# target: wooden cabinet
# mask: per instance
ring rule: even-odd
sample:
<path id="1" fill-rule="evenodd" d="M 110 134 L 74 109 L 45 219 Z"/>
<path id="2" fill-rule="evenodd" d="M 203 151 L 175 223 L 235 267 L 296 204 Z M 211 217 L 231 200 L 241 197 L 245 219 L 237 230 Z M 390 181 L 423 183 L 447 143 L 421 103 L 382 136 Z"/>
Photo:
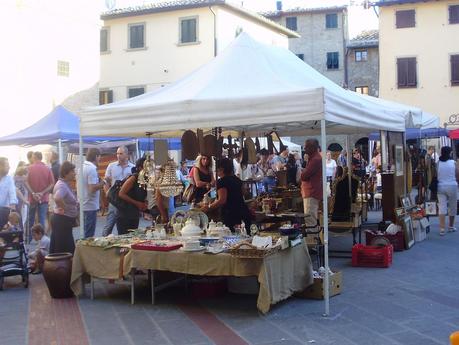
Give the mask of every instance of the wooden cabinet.
<path id="1" fill-rule="evenodd" d="M 405 191 L 404 176 L 395 176 L 395 173 L 382 173 L 382 185 L 383 189 L 382 198 L 383 220 L 386 221 L 391 221 L 395 223 L 397 219 L 395 213 L 394 209 L 400 207 L 400 197 L 405 195 Z"/>

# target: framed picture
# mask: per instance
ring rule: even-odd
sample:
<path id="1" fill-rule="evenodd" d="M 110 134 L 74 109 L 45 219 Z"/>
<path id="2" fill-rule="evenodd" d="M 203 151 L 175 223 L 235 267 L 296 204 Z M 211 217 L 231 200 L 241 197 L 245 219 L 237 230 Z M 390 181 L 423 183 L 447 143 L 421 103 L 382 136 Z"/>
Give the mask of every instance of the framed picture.
<path id="1" fill-rule="evenodd" d="M 401 208 L 395 208 L 395 213 L 398 218 L 399 218 L 405 214 L 405 210 L 402 206 Z"/>
<path id="2" fill-rule="evenodd" d="M 395 168 L 396 176 L 403 176 L 404 174 L 404 169 L 403 150 L 403 146 L 401 145 L 396 145 L 395 148 Z"/>
<path id="3" fill-rule="evenodd" d="M 407 249 L 411 248 L 414 244 L 415 243 L 414 236 L 412 220 L 410 216 L 406 216 L 401 220 L 401 224 L 404 234 L 405 242 L 405 246 Z"/>
<path id="4" fill-rule="evenodd" d="M 401 196 L 400 199 L 401 204 L 402 208 L 406 209 L 405 210 L 410 208 L 411 207 L 412 207 L 411 201 L 409 197 L 407 196 Z"/>
<path id="5" fill-rule="evenodd" d="M 437 202 L 433 201 L 428 201 L 430 202 L 425 202 L 425 214 L 428 215 L 433 216 L 437 215 Z"/>

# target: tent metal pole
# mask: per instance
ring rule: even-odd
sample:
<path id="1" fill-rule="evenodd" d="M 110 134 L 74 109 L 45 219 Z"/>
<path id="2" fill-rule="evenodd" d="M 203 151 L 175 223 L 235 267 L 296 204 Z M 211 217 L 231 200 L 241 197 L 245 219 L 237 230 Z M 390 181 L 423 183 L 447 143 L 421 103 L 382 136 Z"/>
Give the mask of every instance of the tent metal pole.
<path id="1" fill-rule="evenodd" d="M 79 208 L 80 230 L 80 238 L 84 238 L 84 222 L 83 201 L 83 164 L 84 160 L 83 155 L 83 138 L 80 134 L 79 139 L 79 172 L 78 177 L 77 190 L 80 208 Z"/>
<path id="2" fill-rule="evenodd" d="M 60 139 L 58 139 L 58 150 L 59 160 L 59 164 L 63 165 L 62 164 L 64 160 L 63 157 L 63 155 L 62 140 Z"/>
<path id="3" fill-rule="evenodd" d="M 326 171 L 326 150 L 326 131 L 326 120 L 322 118 L 321 123 L 321 137 L 322 159 L 322 173 L 323 213 L 323 218 L 324 240 L 324 263 L 325 267 L 324 286 L 324 292 L 325 310 L 324 315 L 325 317 L 329 316 L 330 312 L 329 299 L 329 268 L 328 245 L 328 200 Z"/>
<path id="4" fill-rule="evenodd" d="M 136 160 L 141 158 L 140 151 L 139 139 L 137 139 L 135 140 L 136 146 Z"/>
<path id="5" fill-rule="evenodd" d="M 352 204 L 352 176 L 352 158 L 353 156 L 351 152 L 350 151 L 350 140 L 349 135 L 346 135 L 346 149 L 348 157 L 348 158 L 346 161 L 347 168 L 348 172 L 348 188 L 349 196 Z"/>

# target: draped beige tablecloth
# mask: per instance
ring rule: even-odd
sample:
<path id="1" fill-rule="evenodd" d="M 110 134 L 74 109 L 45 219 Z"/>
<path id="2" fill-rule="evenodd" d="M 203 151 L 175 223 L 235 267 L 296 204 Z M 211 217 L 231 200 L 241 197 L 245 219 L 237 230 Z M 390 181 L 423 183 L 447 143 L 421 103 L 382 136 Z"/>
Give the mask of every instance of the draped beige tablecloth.
<path id="1" fill-rule="evenodd" d="M 130 250 L 125 255 L 121 254 L 119 248 L 105 249 L 77 244 L 73 261 L 71 287 L 76 295 L 80 295 L 82 291 L 82 279 L 84 274 L 107 279 L 120 279 L 120 273 L 126 275 L 134 268 L 139 269 L 148 269 L 207 276 L 235 276 L 240 277 L 257 276 L 260 287 L 257 303 L 258 309 L 263 313 L 267 313 L 272 305 L 291 296 L 294 292 L 301 291 L 313 283 L 312 266 L 307 247 L 304 243 L 295 247 L 280 251 L 263 259 L 247 259 L 237 258 L 226 253 L 215 255 L 205 254 L 201 252 L 184 252 L 177 250 L 169 252 Z"/>

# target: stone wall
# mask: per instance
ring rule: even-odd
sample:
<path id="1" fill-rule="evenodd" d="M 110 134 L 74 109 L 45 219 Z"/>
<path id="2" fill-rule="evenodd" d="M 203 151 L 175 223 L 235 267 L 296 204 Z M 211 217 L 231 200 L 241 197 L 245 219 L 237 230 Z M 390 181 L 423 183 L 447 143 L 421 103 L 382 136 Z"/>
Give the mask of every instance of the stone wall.
<path id="1" fill-rule="evenodd" d="M 369 95 L 377 97 L 379 96 L 379 52 L 377 47 L 370 48 L 349 48 L 347 57 L 348 63 L 348 88 L 354 92 L 356 87 L 368 86 L 369 90 Z M 361 61 L 359 62 L 355 61 L 355 51 L 362 51 L 367 50 L 367 61 Z"/>
<path id="2" fill-rule="evenodd" d="M 344 85 L 345 76 L 344 51 L 345 41 L 347 38 L 347 18 L 346 14 L 342 12 L 338 12 L 338 28 L 327 29 L 325 24 L 326 18 L 326 13 L 310 12 L 312 13 L 300 13 L 289 15 L 285 15 L 279 18 L 270 18 L 282 25 L 286 26 L 286 16 L 297 16 L 297 32 L 302 36 L 299 38 L 289 38 L 289 49 L 296 54 L 304 54 L 304 61 L 325 76 L 341 86 Z M 327 70 L 327 52 L 339 52 L 339 68 L 335 70 Z M 329 13 L 337 13 L 335 12 L 326 12 Z"/>

